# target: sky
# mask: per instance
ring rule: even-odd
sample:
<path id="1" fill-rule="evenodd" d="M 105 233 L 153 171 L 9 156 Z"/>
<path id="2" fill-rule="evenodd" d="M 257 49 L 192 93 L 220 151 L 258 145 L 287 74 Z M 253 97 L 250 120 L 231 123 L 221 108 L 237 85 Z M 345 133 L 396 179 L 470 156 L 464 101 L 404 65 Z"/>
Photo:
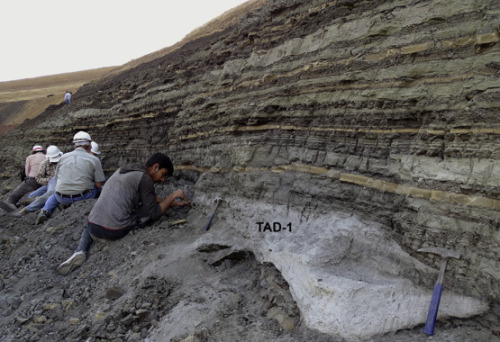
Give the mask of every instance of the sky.
<path id="1" fill-rule="evenodd" d="M 0 5 L 0 82 L 104 67 L 121 65 L 150 53 L 172 45 L 181 40 L 190 32 L 227 11 L 248 0 L 68 0 L 1 0 Z"/>

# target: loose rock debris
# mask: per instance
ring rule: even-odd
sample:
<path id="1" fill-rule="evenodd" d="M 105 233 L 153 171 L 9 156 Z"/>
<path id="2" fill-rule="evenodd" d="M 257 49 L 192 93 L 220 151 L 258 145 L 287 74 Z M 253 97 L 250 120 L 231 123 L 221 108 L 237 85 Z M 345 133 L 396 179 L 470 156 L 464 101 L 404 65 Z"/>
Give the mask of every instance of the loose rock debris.
<path id="1" fill-rule="evenodd" d="M 72 253 L 78 242 L 85 219 L 93 204 L 93 200 L 79 202 L 58 212 L 48 221 L 39 227 L 33 224 L 36 212 L 17 219 L 6 213 L 0 213 L 0 273 L 0 327 L 3 341 L 234 341 L 344 341 L 339 337 L 322 334 L 307 327 L 294 300 L 287 283 L 272 264 L 258 262 L 251 251 L 239 250 L 227 245 L 212 243 L 202 244 L 195 248 L 195 242 L 204 234 L 200 227 L 204 224 L 189 219 L 189 209 L 173 210 L 151 226 L 135 232 L 118 241 L 104 243 L 96 242 L 91 249 L 88 260 L 68 276 L 58 274 L 55 267 Z M 491 332 L 488 326 L 498 313 L 498 307 L 485 317 L 468 320 L 439 321 L 435 330 L 443 341 L 491 341 L 498 337 L 498 332 Z M 376 338 L 372 341 L 426 341 L 427 336 L 421 332 L 421 326 Z"/>

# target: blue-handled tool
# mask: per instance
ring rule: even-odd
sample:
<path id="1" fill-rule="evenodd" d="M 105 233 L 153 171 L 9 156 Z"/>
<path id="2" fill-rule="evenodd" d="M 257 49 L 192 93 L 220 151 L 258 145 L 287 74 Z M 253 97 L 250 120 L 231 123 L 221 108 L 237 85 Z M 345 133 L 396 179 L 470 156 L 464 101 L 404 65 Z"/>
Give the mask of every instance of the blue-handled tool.
<path id="1" fill-rule="evenodd" d="M 426 321 L 423 332 L 429 335 L 434 335 L 434 329 L 438 311 L 441 297 L 443 281 L 448 259 L 451 258 L 461 259 L 462 255 L 457 252 L 442 248 L 434 247 L 427 248 L 422 248 L 417 251 L 420 252 L 426 252 L 436 254 L 442 256 L 442 260 L 439 274 L 438 279 L 435 285 Z"/>
<path id="2" fill-rule="evenodd" d="M 208 220 L 206 224 L 203 229 L 205 230 L 203 231 L 207 231 L 209 230 L 213 219 L 220 202 L 223 201 L 219 198 L 215 200 L 217 201 L 217 203 L 215 208 L 212 214 L 210 215 Z"/>

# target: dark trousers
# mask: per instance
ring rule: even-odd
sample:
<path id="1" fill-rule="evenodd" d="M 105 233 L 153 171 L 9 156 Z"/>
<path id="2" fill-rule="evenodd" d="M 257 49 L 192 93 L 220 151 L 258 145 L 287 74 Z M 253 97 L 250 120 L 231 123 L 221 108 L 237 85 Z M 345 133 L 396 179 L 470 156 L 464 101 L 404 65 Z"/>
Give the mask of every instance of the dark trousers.
<path id="1" fill-rule="evenodd" d="M 92 236 L 108 240 L 116 240 L 122 238 L 135 228 L 135 226 L 131 226 L 118 230 L 114 230 L 105 228 L 99 225 L 87 221 L 84 227 L 76 252 L 88 252 L 93 242 Z"/>
<path id="2" fill-rule="evenodd" d="M 41 186 L 33 177 L 26 177 L 23 182 L 16 187 L 8 197 L 7 202 L 16 205 L 19 200 L 26 194 L 27 194 L 37 189 Z"/>

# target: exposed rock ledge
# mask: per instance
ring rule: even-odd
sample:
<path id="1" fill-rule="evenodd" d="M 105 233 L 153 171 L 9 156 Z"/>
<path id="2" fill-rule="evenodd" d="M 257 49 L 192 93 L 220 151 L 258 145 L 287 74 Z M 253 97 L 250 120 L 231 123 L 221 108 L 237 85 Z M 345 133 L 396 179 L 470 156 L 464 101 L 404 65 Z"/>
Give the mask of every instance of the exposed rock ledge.
<path id="1" fill-rule="evenodd" d="M 352 341 L 366 340 L 371 336 L 413 327 L 424 322 L 427 316 L 433 285 L 421 286 L 422 279 L 437 280 L 437 272 L 406 253 L 387 233 L 377 222 L 363 220 L 355 214 L 335 210 L 319 213 L 313 211 L 305 213 L 306 205 L 301 209 L 282 204 L 270 205 L 224 194 L 224 201 L 219 207 L 216 221 L 208 234 L 203 236 L 197 241 L 198 245 L 219 244 L 229 246 L 234 250 L 252 251 L 260 262 L 273 262 L 288 283 L 303 317 L 309 326 L 320 331 Z M 482 313 L 490 309 L 486 301 L 454 293 L 445 288 L 441 302 L 439 317 L 466 317 Z M 269 222 L 275 231 L 264 230 L 260 222 Z M 211 185 L 199 180 L 196 186 L 201 189 Z M 214 199 L 202 196 L 197 201 L 208 203 Z M 273 227 L 273 221 L 281 224 Z"/>
<path id="2" fill-rule="evenodd" d="M 68 152 L 70 136 L 80 129 L 88 130 L 101 147 L 103 164 L 110 171 L 129 161 L 142 162 L 151 151 L 164 150 L 172 156 L 181 177 L 196 171 L 195 201 L 210 207 L 216 194 L 225 199 L 214 226 L 198 243 L 226 243 L 235 249 L 252 251 L 260 262 L 272 262 L 283 274 L 306 322 L 313 328 L 352 340 L 423 323 L 439 265 L 439 258 L 415 252 L 421 247 L 438 246 L 463 252 L 464 259 L 449 261 L 440 315 L 473 316 L 500 302 L 500 200 L 499 51 L 500 2 L 475 0 L 329 1 L 270 0 L 260 9 L 253 11 L 234 27 L 190 43 L 164 57 L 102 81 L 83 86 L 75 95 L 74 103 L 59 110 L 46 113 L 8 134 L 0 147 L 0 173 L 12 183 L 17 174 L 12 166 L 21 164 L 27 151 L 34 143 L 55 144 Z M 258 232 L 258 222 L 291 224 L 292 232 Z M 203 222 L 194 209 L 186 218 L 191 222 Z"/>

